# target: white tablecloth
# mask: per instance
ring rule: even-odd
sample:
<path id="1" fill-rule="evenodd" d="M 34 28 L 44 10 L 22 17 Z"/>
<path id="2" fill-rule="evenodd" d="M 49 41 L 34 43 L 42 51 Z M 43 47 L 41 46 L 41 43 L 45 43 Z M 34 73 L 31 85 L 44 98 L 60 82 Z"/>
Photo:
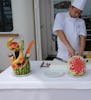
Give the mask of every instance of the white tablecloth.
<path id="1" fill-rule="evenodd" d="M 47 76 L 42 72 L 43 70 L 40 66 L 42 62 L 43 61 L 31 61 L 31 68 L 32 72 L 29 75 L 25 76 L 16 76 L 14 75 L 11 67 L 10 67 L 0 74 L 0 100 L 26 100 L 60 100 L 79 100 L 84 99 L 82 100 L 87 100 L 87 98 L 91 98 L 91 73 L 90 62 L 87 63 L 87 71 L 85 75 L 80 77 L 74 77 L 69 75 L 68 72 L 67 67 L 63 68 L 65 72 L 65 74 L 63 76 L 55 78 L 52 78 Z M 52 63 L 51 61 L 50 63 Z"/>

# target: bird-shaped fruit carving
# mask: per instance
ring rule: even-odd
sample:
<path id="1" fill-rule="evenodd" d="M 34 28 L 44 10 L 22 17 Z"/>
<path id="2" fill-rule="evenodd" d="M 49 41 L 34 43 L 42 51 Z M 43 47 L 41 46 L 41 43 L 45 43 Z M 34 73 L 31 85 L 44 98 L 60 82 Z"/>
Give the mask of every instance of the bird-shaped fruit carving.
<path id="1" fill-rule="evenodd" d="M 18 74 L 16 75 L 20 75 L 25 73 L 26 75 L 29 71 L 30 73 L 30 67 L 29 64 L 30 66 L 29 61 L 29 55 L 27 58 L 28 53 L 29 54 L 32 47 L 34 43 L 34 40 L 31 41 L 28 46 L 24 55 L 24 41 L 22 40 L 19 42 L 15 42 L 13 38 L 9 38 L 7 42 L 7 46 L 10 50 L 14 52 L 15 53 L 10 54 L 9 57 L 11 61 L 12 65 L 12 68 L 16 71 L 14 72 Z"/>

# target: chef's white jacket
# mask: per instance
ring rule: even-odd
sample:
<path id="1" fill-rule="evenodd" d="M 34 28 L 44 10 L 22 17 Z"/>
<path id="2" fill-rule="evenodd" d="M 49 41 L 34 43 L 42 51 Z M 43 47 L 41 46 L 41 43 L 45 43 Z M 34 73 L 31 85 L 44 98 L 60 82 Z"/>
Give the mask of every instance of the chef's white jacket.
<path id="1" fill-rule="evenodd" d="M 56 31 L 59 30 L 63 30 L 65 34 L 65 35 L 67 38 L 69 42 L 76 51 L 76 54 L 79 50 L 80 46 L 80 40 L 79 36 L 82 35 L 86 36 L 87 32 L 86 34 L 86 28 L 84 20 L 79 18 L 74 18 L 70 17 L 69 12 L 65 12 L 61 13 L 58 13 L 55 18 L 53 29 L 53 34 L 56 35 L 57 35 Z M 67 61 L 69 57 L 69 53 L 66 47 L 63 43 L 59 38 L 58 36 L 57 38 L 58 50 L 57 57 Z"/>

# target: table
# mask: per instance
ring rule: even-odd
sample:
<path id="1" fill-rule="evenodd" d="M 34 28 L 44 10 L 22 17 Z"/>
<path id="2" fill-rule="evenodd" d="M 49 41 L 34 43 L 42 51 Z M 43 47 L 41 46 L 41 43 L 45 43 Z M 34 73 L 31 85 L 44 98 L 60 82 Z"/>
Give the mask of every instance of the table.
<path id="1" fill-rule="evenodd" d="M 0 74 L 0 100 L 21 100 L 19 99 L 24 100 L 79 100 L 83 99 L 84 100 L 89 100 L 87 99 L 91 98 L 91 73 L 90 62 L 87 63 L 87 72 L 85 76 L 79 77 L 73 77 L 67 74 L 67 68 L 65 68 L 65 75 L 61 77 L 55 78 L 51 78 L 44 75 L 40 66 L 42 62 L 43 61 L 31 61 L 31 67 L 32 73 L 30 75 L 22 76 L 16 76 L 14 75 L 11 67 L 7 68 L 5 71 Z M 48 62 L 52 63 L 51 61 Z M 47 62 L 46 60 L 45 62 Z"/>

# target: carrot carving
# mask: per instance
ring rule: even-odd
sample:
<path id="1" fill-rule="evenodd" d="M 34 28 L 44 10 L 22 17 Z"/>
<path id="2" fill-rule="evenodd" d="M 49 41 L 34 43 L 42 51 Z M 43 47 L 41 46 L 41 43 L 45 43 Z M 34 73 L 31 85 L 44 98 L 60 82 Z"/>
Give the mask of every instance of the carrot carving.
<path id="1" fill-rule="evenodd" d="M 32 47 L 35 42 L 33 39 L 32 42 L 31 40 L 26 50 L 26 54 L 30 53 L 30 51 Z"/>

